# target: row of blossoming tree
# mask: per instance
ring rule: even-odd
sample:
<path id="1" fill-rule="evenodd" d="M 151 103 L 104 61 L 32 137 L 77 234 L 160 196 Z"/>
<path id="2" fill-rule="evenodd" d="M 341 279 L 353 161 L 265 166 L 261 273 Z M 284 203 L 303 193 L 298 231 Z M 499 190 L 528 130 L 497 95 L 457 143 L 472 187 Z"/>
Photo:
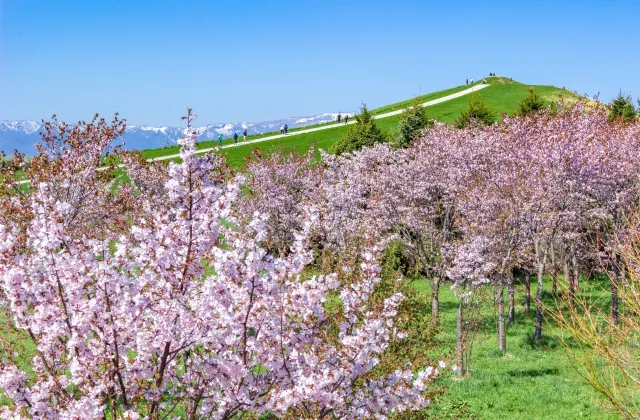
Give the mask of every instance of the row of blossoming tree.
<path id="1" fill-rule="evenodd" d="M 152 164 L 112 148 L 113 140 L 123 132 L 124 124 L 116 118 L 111 125 L 99 119 L 71 126 L 55 121 L 47 123 L 39 155 L 26 165 L 19 155 L 2 174 L 2 210 L 0 214 L 0 279 L 2 283 L 2 310 L 7 324 L 3 331 L 0 387 L 7 402 L 0 410 L 1 418 L 125 418 L 245 418 L 265 413 L 292 418 L 382 418 L 426 405 L 428 384 L 438 375 L 438 368 L 388 362 L 387 348 L 400 345 L 406 334 L 393 323 L 405 297 L 396 290 L 374 297 L 380 278 L 375 241 L 365 246 L 347 284 L 331 273 L 312 275 L 306 270 L 314 256 L 311 247 L 319 210 L 311 202 L 295 214 L 295 227 L 287 218 L 264 212 L 239 213 L 244 177 L 232 173 L 217 155 L 197 156 L 191 122 L 195 116 L 189 110 L 187 135 L 181 142 L 181 163 Z M 279 248 L 272 248 L 272 224 L 275 217 L 289 231 L 291 241 Z M 121 162 L 128 178 L 124 183 L 115 162 Z M 327 300 L 332 298 L 340 303 L 329 314 Z M 28 176 L 31 186 L 10 181 Z"/>
<path id="2" fill-rule="evenodd" d="M 506 117 L 502 123 L 486 126 L 474 123 L 461 130 L 441 123 L 420 133 L 410 147 L 395 149 L 384 144 L 339 156 L 324 155 L 320 165 L 313 165 L 312 154 L 306 159 L 280 155 L 248 163 L 252 197 L 247 208 L 269 214 L 268 235 L 275 250 L 288 246 L 300 222 L 298 216 L 309 202 L 321 208 L 317 241 L 333 262 L 347 268 L 357 263 L 362 247 L 373 239 L 381 244 L 400 240 L 418 271 L 432 286 L 432 322 L 439 322 L 439 288 L 444 281 L 452 285 L 459 301 L 456 360 L 460 373 L 469 372 L 465 357 L 466 315 L 474 306 L 474 299 L 489 286 L 497 309 L 497 347 L 506 352 L 506 325 L 515 321 L 515 283 L 519 278 L 525 286 L 525 313 L 535 304 L 535 341 L 542 342 L 544 321 L 543 289 L 545 278 L 551 279 L 553 295 L 561 305 L 575 309 L 581 279 L 604 273 L 611 281 L 610 321 L 616 326 L 620 318 L 620 289 L 629 283 L 621 246 L 640 198 L 640 122 L 611 121 L 606 108 L 587 101 L 571 105 L 558 104 L 530 116 Z M 530 279 L 536 280 L 533 298 Z"/>
<path id="3" fill-rule="evenodd" d="M 640 199 L 640 125 L 610 122 L 604 109 L 589 109 L 581 103 L 484 127 L 472 124 L 461 130 L 439 123 L 421 133 L 409 147 L 396 149 L 383 144 L 340 156 L 280 154 L 250 159 L 245 174 L 234 174 L 217 154 L 197 156 L 189 112 L 180 163 L 151 163 L 111 147 L 125 125 L 116 118 L 111 124 L 96 119 L 72 127 L 54 120 L 46 125 L 40 154 L 26 165 L 19 155 L 2 172 L 0 223 L 0 275 L 5 325 L 0 385 L 9 403 L 2 408 L 3 418 L 237 418 L 265 413 L 290 418 L 382 418 L 425 406 L 430 396 L 428 385 L 439 373 L 426 358 L 407 352 L 421 332 L 408 319 L 422 314 L 408 313 L 415 303 L 400 279 L 382 280 L 379 265 L 381 253 L 389 244 L 401 242 L 416 271 L 431 283 L 431 323 L 439 323 L 439 287 L 451 283 L 459 300 L 456 368 L 465 372 L 465 320 L 477 294 L 491 285 L 498 310 L 498 346 L 506 352 L 506 323 L 514 321 L 514 282 L 519 275 L 525 279 L 528 310 L 531 278 L 537 278 L 535 338 L 542 339 L 544 309 L 542 299 L 544 276 L 551 276 L 555 293 L 573 307 L 582 274 L 601 271 L 611 277 L 612 321 L 619 321 L 618 291 L 628 283 L 616 244 L 628 228 L 628 216 Z M 28 176 L 31 186 L 10 181 Z"/>

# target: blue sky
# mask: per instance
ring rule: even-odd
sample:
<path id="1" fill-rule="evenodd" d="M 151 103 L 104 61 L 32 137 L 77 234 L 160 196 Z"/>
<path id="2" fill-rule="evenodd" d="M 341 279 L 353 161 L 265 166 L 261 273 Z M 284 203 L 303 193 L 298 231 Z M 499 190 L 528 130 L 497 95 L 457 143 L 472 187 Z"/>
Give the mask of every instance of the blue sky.
<path id="1" fill-rule="evenodd" d="M 640 1 L 449 1 L 305 0 L 293 1 L 99 0 L 54 1 L 0 0 L 0 120 L 49 118 L 53 114 L 66 121 L 89 119 L 96 112 L 108 116 L 117 111 L 132 124 L 178 125 L 187 105 L 199 112 L 199 123 L 258 121 L 326 112 L 355 110 L 362 101 L 373 107 L 463 83 L 466 77 L 479 78 L 492 71 L 528 83 L 564 86 L 608 101 L 621 90 L 640 97 Z"/>

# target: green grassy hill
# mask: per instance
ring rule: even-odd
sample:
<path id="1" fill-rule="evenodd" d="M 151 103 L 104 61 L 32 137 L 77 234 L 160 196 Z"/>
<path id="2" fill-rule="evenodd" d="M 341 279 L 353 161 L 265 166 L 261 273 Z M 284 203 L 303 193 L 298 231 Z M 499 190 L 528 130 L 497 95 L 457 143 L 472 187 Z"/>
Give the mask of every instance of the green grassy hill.
<path id="1" fill-rule="evenodd" d="M 221 150 L 227 157 L 229 163 L 233 166 L 243 166 L 247 155 L 256 148 L 268 153 L 279 149 L 288 150 L 294 149 L 300 153 L 306 152 L 313 143 L 319 148 L 327 150 L 331 145 L 342 137 L 347 130 L 346 126 L 328 123 L 324 125 L 334 125 L 334 128 L 309 133 L 295 134 L 310 127 L 306 127 L 290 130 L 290 134 L 285 138 L 275 139 Z M 486 82 L 491 85 L 478 92 L 488 105 L 495 110 L 500 119 L 502 113 L 511 114 L 517 109 L 518 104 L 527 93 L 529 88 L 533 86 L 541 97 L 547 102 L 556 101 L 561 97 L 570 100 L 578 96 L 572 92 L 552 86 L 536 85 L 528 85 L 502 77 L 488 77 Z M 469 99 L 469 94 L 427 107 L 427 113 L 429 117 L 447 123 L 453 123 L 458 116 L 467 106 Z M 444 97 L 465 90 L 471 86 L 464 85 L 419 96 L 419 101 L 424 102 Z M 179 151 L 177 146 L 146 150 L 141 153 L 148 158 L 155 158 L 175 154 Z M 412 102 L 413 98 L 371 110 L 373 114 L 377 115 L 405 108 Z M 389 132 L 396 130 L 400 115 L 395 115 L 389 117 L 378 119 L 377 124 L 383 129 Z M 216 140 L 199 142 L 198 149 L 210 148 L 218 145 Z M 253 140 L 274 135 L 279 133 L 266 133 L 249 137 L 248 140 Z M 222 144 L 229 144 L 233 141 L 227 140 Z M 474 85 L 482 83 L 477 81 Z"/>

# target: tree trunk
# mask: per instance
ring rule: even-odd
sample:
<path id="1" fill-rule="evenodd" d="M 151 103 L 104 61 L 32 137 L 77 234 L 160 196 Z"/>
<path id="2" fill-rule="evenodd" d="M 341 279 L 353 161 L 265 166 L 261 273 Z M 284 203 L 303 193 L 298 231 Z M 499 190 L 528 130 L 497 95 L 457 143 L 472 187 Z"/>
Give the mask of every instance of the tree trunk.
<path id="1" fill-rule="evenodd" d="M 614 325 L 618 325 L 619 321 L 619 293 L 620 275 L 620 271 L 618 267 L 616 262 L 614 262 L 613 273 L 611 280 L 611 286 L 612 284 L 611 293 L 612 297 L 611 304 L 611 313 L 612 321 Z"/>
<path id="2" fill-rule="evenodd" d="M 554 247 L 555 246 L 551 245 L 550 250 L 550 274 L 552 278 L 552 294 L 554 298 L 557 297 L 557 272 L 556 267 L 555 252 Z"/>
<path id="3" fill-rule="evenodd" d="M 430 283 L 431 283 L 432 292 L 431 296 L 432 312 L 432 323 L 438 326 L 439 322 L 439 287 L 440 281 L 439 277 L 433 277 Z"/>
<path id="4" fill-rule="evenodd" d="M 506 343 L 505 320 L 504 293 L 504 279 L 501 277 L 498 281 L 498 283 L 494 286 L 495 296 L 498 312 L 497 339 L 498 337 L 498 347 L 504 354 L 506 351 Z"/>
<path id="5" fill-rule="evenodd" d="M 543 279 L 548 253 L 548 248 L 545 244 L 544 249 L 540 249 L 539 241 L 535 241 L 535 247 L 536 255 L 538 262 L 537 284 L 536 299 L 536 310 L 535 333 L 535 339 L 536 343 L 540 342 L 542 337 L 542 333 L 543 311 L 542 307 L 543 287 Z"/>
<path id="6" fill-rule="evenodd" d="M 531 289 L 530 273 L 527 270 L 525 273 L 525 307 L 524 311 L 526 315 L 530 314 Z"/>
<path id="7" fill-rule="evenodd" d="M 458 311 L 457 315 L 456 336 L 456 350 L 457 364 L 458 368 L 457 373 L 458 376 L 462 376 L 465 368 L 464 363 L 464 345 L 463 341 L 464 337 L 463 325 L 463 303 L 462 298 L 459 303 Z"/>
<path id="8" fill-rule="evenodd" d="M 572 290 L 575 297 L 579 289 L 579 268 L 577 260 L 577 257 L 575 249 L 575 245 L 572 241 L 571 246 L 571 252 L 572 278 L 573 282 L 572 283 L 573 287 Z"/>
<path id="9" fill-rule="evenodd" d="M 515 296 L 514 277 L 512 272 L 510 272 L 508 278 L 508 325 L 513 325 L 515 321 Z"/>
<path id="10" fill-rule="evenodd" d="M 563 273 L 564 279 L 567 283 L 569 288 L 568 297 L 568 301 L 569 307 L 573 308 L 573 301 L 574 297 L 573 288 L 573 280 L 570 268 L 570 258 L 567 247 L 565 245 L 563 255 Z"/>

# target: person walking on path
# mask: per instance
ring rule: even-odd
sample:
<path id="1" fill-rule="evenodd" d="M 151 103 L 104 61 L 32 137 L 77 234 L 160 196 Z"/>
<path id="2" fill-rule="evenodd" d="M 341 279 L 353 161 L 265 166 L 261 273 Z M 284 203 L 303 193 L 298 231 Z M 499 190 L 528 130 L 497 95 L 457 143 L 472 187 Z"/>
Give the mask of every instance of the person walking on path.
<path id="1" fill-rule="evenodd" d="M 234 144 L 237 144 L 238 134 L 236 133 L 238 132 L 234 133 Z"/>
<path id="2" fill-rule="evenodd" d="M 347 115 L 349 114 L 345 115 L 344 121 L 345 125 L 348 123 L 349 115 Z"/>
<path id="3" fill-rule="evenodd" d="M 247 139 L 247 131 L 248 130 L 244 129 L 243 136 L 243 141 L 246 141 Z"/>
<path id="4" fill-rule="evenodd" d="M 223 135 L 224 134 L 220 134 L 219 138 L 218 139 L 218 146 L 221 147 L 222 147 Z"/>
<path id="5" fill-rule="evenodd" d="M 337 116 L 337 121 L 339 124 L 341 120 L 341 116 L 340 112 Z"/>
<path id="6" fill-rule="evenodd" d="M 280 130 L 280 134 L 284 134 L 284 125 L 281 125 Z"/>
<path id="7" fill-rule="evenodd" d="M 288 134 L 288 126 L 289 125 L 285 124 L 284 129 L 284 133 L 287 134 Z"/>
<path id="8" fill-rule="evenodd" d="M 466 85 L 470 84 L 469 83 L 469 79 L 467 77 L 466 81 Z"/>

